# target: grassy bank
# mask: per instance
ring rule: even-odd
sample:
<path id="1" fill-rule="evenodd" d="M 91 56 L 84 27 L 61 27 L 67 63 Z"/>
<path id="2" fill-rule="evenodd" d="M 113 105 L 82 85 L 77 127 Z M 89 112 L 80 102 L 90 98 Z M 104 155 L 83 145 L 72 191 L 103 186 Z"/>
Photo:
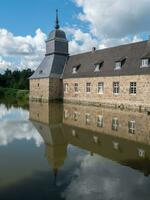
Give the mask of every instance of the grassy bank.
<path id="1" fill-rule="evenodd" d="M 28 104 L 29 95 L 29 91 L 27 90 L 22 90 L 10 88 L 6 88 L 0 87 L 0 102 L 3 102 L 13 104 L 17 104 L 23 106 Z"/>

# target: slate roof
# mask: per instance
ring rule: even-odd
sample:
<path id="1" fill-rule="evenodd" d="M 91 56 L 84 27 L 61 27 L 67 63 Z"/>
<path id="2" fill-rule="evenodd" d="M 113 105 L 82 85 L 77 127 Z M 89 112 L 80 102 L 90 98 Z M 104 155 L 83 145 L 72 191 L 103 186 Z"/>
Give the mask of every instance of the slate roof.
<path id="1" fill-rule="evenodd" d="M 143 57 L 145 55 L 150 57 L 150 41 L 143 41 L 141 42 L 133 43 L 116 47 L 109 48 L 101 50 L 98 50 L 94 52 L 90 52 L 74 55 L 69 57 L 64 69 L 64 71 L 62 76 L 65 80 L 65 78 L 69 78 L 92 77 L 99 77 L 127 75 L 135 75 L 150 74 L 150 67 L 140 68 L 141 64 L 141 60 Z M 123 58 L 125 58 L 125 62 L 123 64 L 121 69 L 119 70 L 114 70 L 115 66 L 115 62 L 122 59 Z M 95 67 L 95 63 L 101 63 L 99 62 L 104 61 L 102 67 L 99 72 L 94 72 Z M 71 69 L 75 66 L 77 66 L 80 65 L 80 67 L 77 72 L 77 73 L 73 74 Z"/>
<path id="2" fill-rule="evenodd" d="M 56 29 L 50 32 L 47 40 L 52 40 L 57 38 L 64 39 L 66 40 L 66 36 L 65 32 L 59 29 Z"/>
<path id="3" fill-rule="evenodd" d="M 33 74 L 29 79 L 48 78 L 48 77 L 53 78 L 60 78 L 62 75 L 64 68 L 65 63 L 68 56 L 68 42 L 66 38 L 65 32 L 59 29 L 54 29 L 56 30 L 51 31 L 49 35 L 48 39 L 46 42 L 46 52 L 45 56 L 43 60 L 39 66 Z"/>
<path id="4" fill-rule="evenodd" d="M 49 77 L 54 78 L 58 78 L 62 75 L 64 67 L 64 65 L 66 61 L 66 57 L 62 55 L 52 54 L 54 55 L 45 56 L 45 57 L 42 62 L 33 74 L 29 79 L 41 78 L 45 78 Z"/>

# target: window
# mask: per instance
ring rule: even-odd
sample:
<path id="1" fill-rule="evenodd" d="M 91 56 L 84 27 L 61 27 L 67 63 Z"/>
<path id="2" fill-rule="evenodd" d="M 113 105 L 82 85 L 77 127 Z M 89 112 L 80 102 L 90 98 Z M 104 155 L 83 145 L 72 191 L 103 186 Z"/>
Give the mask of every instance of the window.
<path id="1" fill-rule="evenodd" d="M 65 83 L 64 86 L 64 92 L 67 93 L 68 93 L 68 83 Z"/>
<path id="2" fill-rule="evenodd" d="M 41 70 L 40 69 L 39 74 L 42 74 L 43 72 L 43 70 Z"/>
<path id="3" fill-rule="evenodd" d="M 90 125 L 90 115 L 91 114 L 87 113 L 85 115 L 85 123 L 86 125 Z"/>
<path id="4" fill-rule="evenodd" d="M 113 144 L 113 149 L 115 150 L 119 150 L 119 143 L 114 141 L 112 142 Z"/>
<path id="5" fill-rule="evenodd" d="M 138 156 L 142 158 L 145 158 L 146 154 L 145 150 L 140 148 L 138 150 Z"/>
<path id="6" fill-rule="evenodd" d="M 136 82 L 130 82 L 130 94 L 136 94 Z"/>
<path id="7" fill-rule="evenodd" d="M 118 117 L 117 119 L 116 117 L 112 119 L 112 130 L 117 131 L 118 131 L 119 124 Z"/>
<path id="8" fill-rule="evenodd" d="M 113 82 L 113 93 L 115 94 L 119 94 L 119 82 Z"/>
<path id="9" fill-rule="evenodd" d="M 98 144 L 99 140 L 98 136 L 93 136 L 93 139 L 94 143 Z"/>
<path id="10" fill-rule="evenodd" d="M 68 110 L 64 110 L 64 119 L 67 119 L 69 117 L 69 113 Z"/>
<path id="11" fill-rule="evenodd" d="M 79 64 L 80 65 L 73 66 L 72 71 L 73 74 L 76 74 L 81 65 Z"/>
<path id="12" fill-rule="evenodd" d="M 128 132 L 132 134 L 135 134 L 135 121 L 129 121 L 128 124 Z"/>
<path id="13" fill-rule="evenodd" d="M 38 86 L 39 88 L 39 84 L 38 82 Z"/>
<path id="14" fill-rule="evenodd" d="M 74 92 L 77 93 L 78 93 L 78 83 L 75 83 L 74 86 Z"/>
<path id="15" fill-rule="evenodd" d="M 73 138 L 74 137 L 77 137 L 77 134 L 75 130 L 73 128 L 72 133 Z"/>
<path id="16" fill-rule="evenodd" d="M 117 70 L 121 69 L 122 63 L 120 62 L 116 62 L 115 65 L 115 70 Z"/>
<path id="17" fill-rule="evenodd" d="M 73 71 L 72 72 L 73 74 L 77 73 L 77 67 L 73 67 Z"/>
<path id="18" fill-rule="evenodd" d="M 87 82 L 89 83 L 86 83 L 86 92 L 89 93 L 91 92 L 91 83 Z"/>
<path id="19" fill-rule="evenodd" d="M 100 114 L 97 118 L 97 127 L 101 127 L 102 129 L 103 125 L 103 116 L 101 115 Z"/>
<path id="20" fill-rule="evenodd" d="M 102 82 L 98 82 L 98 94 L 103 94 L 104 92 L 104 83 Z"/>
<path id="21" fill-rule="evenodd" d="M 78 112 L 74 112 L 74 117 L 73 115 L 74 121 L 77 121 L 79 118 L 79 113 Z"/>
<path id="22" fill-rule="evenodd" d="M 146 67 L 150 66 L 149 65 L 149 59 L 148 58 L 146 59 L 142 59 L 141 68 Z"/>
<path id="23" fill-rule="evenodd" d="M 99 72 L 103 64 L 103 62 L 98 63 L 94 64 L 95 68 L 94 72 Z"/>

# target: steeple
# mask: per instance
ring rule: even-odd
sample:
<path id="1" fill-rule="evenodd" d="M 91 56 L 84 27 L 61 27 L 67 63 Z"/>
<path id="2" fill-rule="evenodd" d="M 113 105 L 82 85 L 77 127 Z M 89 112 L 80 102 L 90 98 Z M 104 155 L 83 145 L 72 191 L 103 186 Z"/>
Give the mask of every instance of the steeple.
<path id="1" fill-rule="evenodd" d="M 59 29 L 60 28 L 59 24 L 58 13 L 58 9 L 56 9 L 56 16 L 55 25 L 55 29 Z"/>

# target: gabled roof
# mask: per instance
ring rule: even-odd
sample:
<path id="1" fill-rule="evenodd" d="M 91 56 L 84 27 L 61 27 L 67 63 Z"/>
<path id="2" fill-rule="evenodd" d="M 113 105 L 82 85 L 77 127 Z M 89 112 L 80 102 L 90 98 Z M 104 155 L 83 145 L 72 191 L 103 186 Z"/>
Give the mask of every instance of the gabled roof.
<path id="1" fill-rule="evenodd" d="M 141 64 L 141 57 L 149 52 L 150 52 L 150 46 L 147 41 L 143 41 L 141 42 L 133 43 L 116 47 L 109 48 L 101 50 L 98 50 L 94 52 L 89 52 L 70 56 L 65 66 L 65 67 L 63 75 L 64 80 L 65 78 L 88 77 L 95 77 L 110 76 L 131 75 L 150 74 L 150 67 L 146 68 L 140 68 Z M 124 65 L 122 66 L 121 70 L 114 70 L 116 61 L 121 59 L 122 58 L 126 58 Z M 100 60 L 104 61 L 103 65 L 99 72 L 94 72 L 94 64 L 99 60 Z M 72 73 L 72 67 L 77 65 L 81 65 L 77 73 L 75 74 Z"/>

